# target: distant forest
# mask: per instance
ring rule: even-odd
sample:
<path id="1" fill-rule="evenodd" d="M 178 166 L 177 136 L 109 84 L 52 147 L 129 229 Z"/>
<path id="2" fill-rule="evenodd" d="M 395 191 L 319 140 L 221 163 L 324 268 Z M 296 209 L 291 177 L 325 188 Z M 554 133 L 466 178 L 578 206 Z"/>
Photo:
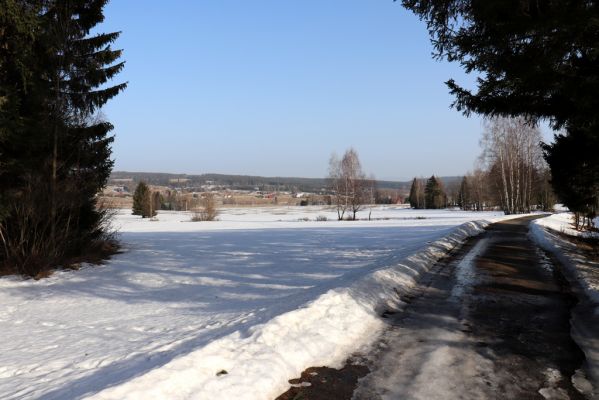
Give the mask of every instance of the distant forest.
<path id="1" fill-rule="evenodd" d="M 251 176 L 242 175 L 210 174 L 191 175 L 183 174 L 140 172 L 115 171 L 110 175 L 109 184 L 121 184 L 114 180 L 124 179 L 132 179 L 135 183 L 142 181 L 153 185 L 191 188 L 209 184 L 226 187 L 237 190 L 253 190 L 257 188 L 262 191 L 288 191 L 317 193 L 328 188 L 328 181 L 324 178 L 271 177 Z M 377 189 L 399 190 L 403 195 L 409 192 L 412 181 L 393 181 L 377 180 Z M 461 176 L 439 177 L 446 187 L 461 182 Z"/>

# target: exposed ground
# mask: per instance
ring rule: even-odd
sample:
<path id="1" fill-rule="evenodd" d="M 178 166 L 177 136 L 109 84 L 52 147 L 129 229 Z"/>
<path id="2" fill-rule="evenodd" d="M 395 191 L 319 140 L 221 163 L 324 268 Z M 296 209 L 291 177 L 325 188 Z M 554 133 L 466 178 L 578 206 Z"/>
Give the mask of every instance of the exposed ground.
<path id="1" fill-rule="evenodd" d="M 364 376 L 361 380 L 340 378 L 330 369 L 309 369 L 281 399 L 409 399 L 577 399 L 594 398 L 584 372 L 584 355 L 570 336 L 570 318 L 572 308 L 576 303 L 556 261 L 549 258 L 527 237 L 529 217 L 494 224 L 482 235 L 467 242 L 460 251 L 439 264 L 425 276 L 419 288 L 405 297 L 406 308 L 394 314 L 387 314 L 389 327 L 361 364 L 371 371 L 368 375 L 364 368 L 356 369 L 356 356 L 348 369 Z M 327 379 L 317 379 L 325 373 Z M 347 376 L 347 369 L 339 374 Z"/>

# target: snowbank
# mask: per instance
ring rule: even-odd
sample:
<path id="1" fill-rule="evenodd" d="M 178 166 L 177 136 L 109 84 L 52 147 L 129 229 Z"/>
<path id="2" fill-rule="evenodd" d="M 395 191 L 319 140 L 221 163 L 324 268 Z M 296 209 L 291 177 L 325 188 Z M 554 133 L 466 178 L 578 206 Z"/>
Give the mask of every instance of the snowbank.
<path id="1" fill-rule="evenodd" d="M 332 289 L 299 309 L 278 316 L 264 324 L 252 327 L 246 335 L 236 332 L 213 342 L 202 348 L 180 357 L 163 366 L 122 384 L 105 390 L 91 397 L 91 399 L 213 399 L 218 398 L 271 399 L 288 388 L 288 379 L 299 375 L 306 368 L 313 365 L 339 366 L 353 350 L 370 342 L 384 326 L 379 314 L 385 309 L 400 306 L 399 294 L 414 285 L 419 275 L 467 237 L 480 233 L 490 221 L 477 221 L 463 224 L 453 230 L 450 235 L 432 243 L 423 250 L 404 259 L 390 260 L 389 264 L 363 277 L 348 287 Z"/>
<path id="2" fill-rule="evenodd" d="M 572 227 L 572 213 L 561 213 L 551 215 L 545 218 L 536 220 L 531 223 L 530 230 L 531 235 L 536 242 L 544 249 L 554 254 L 566 269 L 568 277 L 574 279 L 577 284 L 583 289 L 584 293 L 592 303 L 596 304 L 597 312 L 599 316 L 599 273 L 597 270 L 597 265 L 581 257 L 577 254 L 575 246 L 560 237 L 559 233 L 575 236 L 583 234 Z"/>
<path id="3" fill-rule="evenodd" d="M 585 353 L 588 376 L 593 383 L 595 395 L 599 396 L 599 340 L 597 328 L 599 324 L 599 264 L 587 259 L 579 253 L 574 245 L 561 237 L 560 233 L 577 236 L 582 234 L 572 228 L 572 213 L 561 213 L 551 215 L 545 218 L 533 221 L 530 226 L 530 235 L 541 247 L 555 256 L 564 267 L 564 273 L 571 285 L 573 290 L 581 301 L 573 311 L 572 326 L 572 336 Z"/>

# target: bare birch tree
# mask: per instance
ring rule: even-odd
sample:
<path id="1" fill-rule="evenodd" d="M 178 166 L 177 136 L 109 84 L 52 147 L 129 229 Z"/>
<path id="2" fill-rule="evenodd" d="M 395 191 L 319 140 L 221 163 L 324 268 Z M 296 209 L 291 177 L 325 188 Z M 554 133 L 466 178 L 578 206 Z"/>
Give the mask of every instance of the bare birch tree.
<path id="1" fill-rule="evenodd" d="M 333 197 L 339 220 L 343 219 L 346 212 L 351 214 L 351 219 L 355 220 L 358 211 L 362 209 L 368 197 L 365 175 L 362 169 L 357 152 L 352 147 L 344 153 L 343 159 L 339 160 L 335 155 L 331 156 L 329 164 L 329 177 L 330 187 L 333 193 Z"/>
<path id="2" fill-rule="evenodd" d="M 341 162 L 336 154 L 332 154 L 329 161 L 329 173 L 328 177 L 330 189 L 332 192 L 332 201 L 336 208 L 338 220 L 343 220 L 346 211 L 347 211 L 349 204 L 347 196 L 347 189 L 345 186 L 347 182 L 343 179 L 342 174 Z"/>
<path id="3" fill-rule="evenodd" d="M 473 210 L 478 211 L 484 211 L 486 206 L 488 207 L 489 203 L 488 194 L 488 174 L 480 168 L 476 168 L 472 173 L 468 175 L 472 205 Z"/>
<path id="4" fill-rule="evenodd" d="M 523 118 L 504 118 L 500 117 L 490 119 L 485 122 L 485 129 L 483 138 L 481 142 L 483 149 L 482 157 L 499 198 L 502 209 L 508 214 L 528 212 L 532 209 L 532 198 L 535 172 L 542 164 L 542 151 L 540 145 L 542 138 L 538 128 L 529 124 Z"/>

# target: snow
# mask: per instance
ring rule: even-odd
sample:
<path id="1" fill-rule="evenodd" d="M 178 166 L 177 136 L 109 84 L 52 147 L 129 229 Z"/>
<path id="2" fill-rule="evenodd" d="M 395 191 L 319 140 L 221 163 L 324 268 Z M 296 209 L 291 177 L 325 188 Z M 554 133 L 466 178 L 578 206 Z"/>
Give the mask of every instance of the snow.
<path id="1" fill-rule="evenodd" d="M 161 212 L 155 222 L 120 212 L 113 223 L 119 229 L 124 251 L 102 266 L 88 266 L 78 271 L 63 271 L 39 281 L 8 277 L 0 279 L 0 327 L 4 340 L 0 342 L 0 397 L 5 399 L 30 398 L 58 399 L 71 398 L 118 399 L 202 399 L 225 398 L 268 399 L 287 389 L 289 380 L 310 365 L 339 365 L 357 346 L 369 343 L 383 327 L 379 315 L 385 308 L 397 306 L 398 293 L 413 285 L 419 274 L 466 237 L 480 232 L 490 221 L 506 218 L 497 213 L 412 210 L 394 206 L 372 208 L 372 221 L 335 221 L 336 212 L 322 207 L 289 207 L 223 210 L 217 222 L 190 222 L 190 213 Z M 326 216 L 329 221 L 315 221 L 318 215 Z"/>
<path id="2" fill-rule="evenodd" d="M 579 252 L 575 246 L 559 234 L 565 234 L 575 236 L 584 235 L 572 227 L 573 213 L 566 212 L 551 215 L 547 217 L 533 221 L 530 230 L 530 235 L 541 247 L 555 256 L 563 266 L 565 275 L 581 302 L 574 310 L 572 322 L 572 336 L 585 353 L 588 372 L 595 388 L 599 388 L 599 338 L 597 338 L 597 327 L 599 323 L 599 263 L 589 259 Z"/>
<path id="3" fill-rule="evenodd" d="M 471 273 L 475 259 L 488 246 L 488 238 L 482 238 L 457 265 L 453 264 L 441 269 L 434 268 L 426 274 L 426 285 L 420 285 L 410 293 L 412 301 L 406 310 L 389 318 L 391 329 L 386 329 L 371 351 L 366 353 L 367 365 L 371 366 L 372 371 L 358 382 L 353 399 L 378 399 L 382 400 L 409 399 L 427 400 L 432 399 L 481 399 L 497 397 L 491 394 L 490 377 L 497 377 L 498 373 L 490 359 L 476 347 L 475 339 L 466 334 L 470 325 L 463 320 L 464 305 L 475 281 Z"/>
<path id="4" fill-rule="evenodd" d="M 484 253 L 488 245 L 488 238 L 483 238 L 475 245 L 473 249 L 468 252 L 456 267 L 456 275 L 457 280 L 456 284 L 452 290 L 451 299 L 458 302 L 460 301 L 466 291 L 470 290 L 478 281 L 476 274 L 474 260 Z"/>
<path id="5" fill-rule="evenodd" d="M 574 236 L 587 234 L 574 229 L 572 223 L 572 213 L 559 213 L 534 221 L 531 225 L 531 234 L 533 238 L 542 247 L 546 250 L 556 255 L 562 264 L 567 268 L 569 273 L 583 289 L 585 294 L 591 301 L 597 305 L 597 313 L 599 316 L 599 271 L 596 263 L 586 259 L 576 252 L 575 248 L 558 235 L 561 233 Z"/>

